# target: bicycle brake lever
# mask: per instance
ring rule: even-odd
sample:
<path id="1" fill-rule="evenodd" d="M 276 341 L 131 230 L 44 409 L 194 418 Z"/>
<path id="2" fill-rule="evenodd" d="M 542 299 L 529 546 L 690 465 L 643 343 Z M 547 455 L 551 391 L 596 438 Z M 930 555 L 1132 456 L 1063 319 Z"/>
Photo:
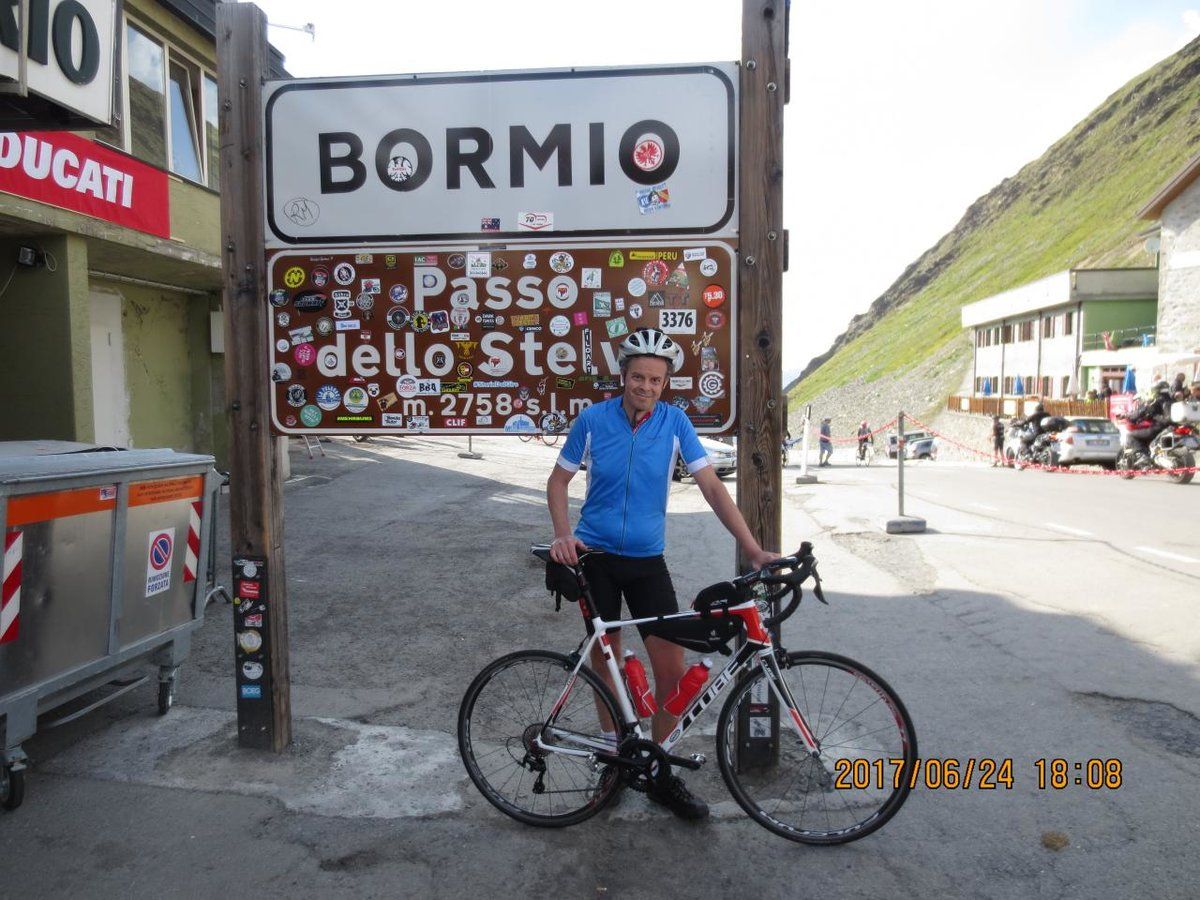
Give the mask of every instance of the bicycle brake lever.
<path id="1" fill-rule="evenodd" d="M 825 599 L 821 585 L 821 580 L 819 575 L 816 571 L 814 566 L 812 573 L 812 576 L 814 581 L 813 588 L 813 594 L 822 604 L 829 605 L 827 600 Z"/>

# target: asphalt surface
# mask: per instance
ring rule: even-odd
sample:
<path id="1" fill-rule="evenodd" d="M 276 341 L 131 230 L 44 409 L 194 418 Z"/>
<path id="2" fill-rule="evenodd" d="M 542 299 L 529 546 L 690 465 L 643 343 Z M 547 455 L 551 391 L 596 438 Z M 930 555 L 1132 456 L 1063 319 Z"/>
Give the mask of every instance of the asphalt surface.
<path id="1" fill-rule="evenodd" d="M 466 441 L 388 437 L 364 445 L 334 440 L 316 461 L 293 447 L 293 479 L 285 488 L 287 574 L 290 594 L 295 747 L 283 757 L 238 750 L 235 739 L 232 622 L 228 607 L 212 606 L 185 669 L 177 708 L 160 720 L 146 688 L 25 745 L 33 761 L 25 806 L 0 818 L 0 892 L 7 896 L 460 896 L 676 897 L 765 896 L 1191 897 L 1200 878 L 1195 811 L 1200 760 L 1199 649 L 1194 609 L 1200 590 L 1198 487 L 926 463 L 906 467 L 907 507 L 930 522 L 926 535 L 890 538 L 881 527 L 896 510 L 895 467 L 819 469 L 816 485 L 793 485 L 798 466 L 786 470 L 785 549 L 814 540 L 831 605 L 806 602 L 784 628 L 786 646 L 842 652 L 867 664 L 894 686 L 913 715 L 923 757 L 1012 760 L 1012 789 L 918 787 L 896 818 L 879 832 L 845 848 L 811 848 L 780 840 L 746 819 L 729 797 L 713 761 L 687 782 L 714 806 L 710 822 L 682 823 L 633 793 L 588 823 L 560 831 L 527 828 L 502 816 L 474 792 L 457 757 L 453 725 L 462 691 L 492 658 L 522 647 L 574 648 L 582 629 L 574 612 L 554 613 L 526 547 L 549 533 L 542 488 L 557 451 L 509 438 L 476 439 L 484 460 L 460 459 Z M 733 545 L 689 482 L 672 486 L 667 554 L 681 598 L 731 574 Z M 1121 759 L 1120 789 L 1038 789 L 1035 759 Z M 713 711 L 680 749 L 712 754 Z"/>

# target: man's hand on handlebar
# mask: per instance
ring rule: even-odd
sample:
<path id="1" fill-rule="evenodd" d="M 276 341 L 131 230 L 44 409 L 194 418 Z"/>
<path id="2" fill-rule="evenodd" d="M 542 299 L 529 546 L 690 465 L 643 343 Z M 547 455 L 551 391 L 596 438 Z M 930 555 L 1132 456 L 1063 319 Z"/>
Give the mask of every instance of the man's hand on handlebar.
<path id="1" fill-rule="evenodd" d="M 756 551 L 747 555 L 747 560 L 752 568 L 756 570 L 760 570 L 765 568 L 780 558 L 777 552 L 762 550 L 761 548 Z"/>
<path id="2" fill-rule="evenodd" d="M 589 549 L 585 543 L 572 535 L 553 538 L 550 547 L 550 555 L 553 560 L 562 564 L 574 566 L 578 564 L 578 552 Z"/>

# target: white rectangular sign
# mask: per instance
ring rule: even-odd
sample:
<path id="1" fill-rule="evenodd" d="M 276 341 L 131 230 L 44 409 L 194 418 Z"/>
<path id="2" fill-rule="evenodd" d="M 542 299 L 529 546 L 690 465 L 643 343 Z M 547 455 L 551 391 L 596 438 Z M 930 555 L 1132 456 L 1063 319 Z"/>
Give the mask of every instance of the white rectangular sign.
<path id="1" fill-rule="evenodd" d="M 328 78 L 269 82 L 264 89 L 267 244 L 272 247 L 305 244 L 372 243 L 515 237 L 543 231 L 550 237 L 613 235 L 734 235 L 736 230 L 736 67 L 735 63 L 637 68 L 533 71 L 343 79 Z"/>
<path id="2" fill-rule="evenodd" d="M 30 92 L 104 126 L 112 123 L 112 92 L 117 23 L 116 0 L 30 0 L 28 38 L 24 41 L 27 53 L 27 84 Z M 19 51 L 21 46 L 19 2 L 0 2 L 0 77 L 17 80 L 19 76 Z"/>
<path id="3" fill-rule="evenodd" d="M 174 527 L 150 532 L 148 540 L 148 554 L 146 576 L 146 598 L 170 589 L 175 533 Z"/>

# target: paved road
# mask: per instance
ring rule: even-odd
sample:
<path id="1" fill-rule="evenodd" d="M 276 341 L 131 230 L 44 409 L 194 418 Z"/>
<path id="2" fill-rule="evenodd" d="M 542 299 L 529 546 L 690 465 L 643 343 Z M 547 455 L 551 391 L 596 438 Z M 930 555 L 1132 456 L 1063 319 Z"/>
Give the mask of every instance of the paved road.
<path id="1" fill-rule="evenodd" d="M 238 751 L 234 742 L 231 623 L 228 608 L 213 607 L 187 666 L 179 706 L 162 720 L 152 715 L 153 695 L 140 691 L 27 745 L 35 764 L 25 807 L 0 819 L 0 883 L 12 896 L 456 896 L 484 891 L 493 896 L 643 897 L 794 896 L 1191 897 L 1200 875 L 1195 804 L 1200 764 L 1196 574 L 1187 562 L 1113 552 L 1133 535 L 1180 556 L 1195 555 L 1194 489 L 931 465 L 911 470 L 911 507 L 931 522 L 926 536 L 895 538 L 880 529 L 894 507 L 894 470 L 821 469 L 819 485 L 787 487 L 784 545 L 815 540 L 831 606 L 806 603 L 785 628 L 786 645 L 833 650 L 864 660 L 894 685 L 910 707 L 924 757 L 1013 759 L 1013 790 L 917 790 L 894 821 L 869 839 L 838 849 L 801 848 L 746 822 L 711 765 L 688 781 L 714 804 L 714 818 L 700 827 L 678 822 L 633 794 L 586 825 L 564 831 L 533 830 L 508 821 L 479 798 L 465 778 L 454 747 L 454 718 L 464 685 L 487 660 L 522 646 L 572 647 L 581 632 L 575 615 L 554 613 L 524 550 L 547 531 L 542 492 L 555 451 L 506 439 L 476 440 L 484 460 L 461 460 L 454 442 L 417 438 L 328 444 L 326 460 L 293 455 L 296 477 L 285 491 L 297 745 L 285 758 Z M 687 482 L 672 487 L 668 554 L 682 597 L 729 574 L 733 545 Z M 1125 778 L 1120 790 L 1038 790 L 1034 759 L 1121 759 Z M 1150 523 L 1164 511 L 1125 503 L 1140 495 L 1168 505 L 1179 532 Z M 711 725 L 682 749 L 712 753 Z"/>

